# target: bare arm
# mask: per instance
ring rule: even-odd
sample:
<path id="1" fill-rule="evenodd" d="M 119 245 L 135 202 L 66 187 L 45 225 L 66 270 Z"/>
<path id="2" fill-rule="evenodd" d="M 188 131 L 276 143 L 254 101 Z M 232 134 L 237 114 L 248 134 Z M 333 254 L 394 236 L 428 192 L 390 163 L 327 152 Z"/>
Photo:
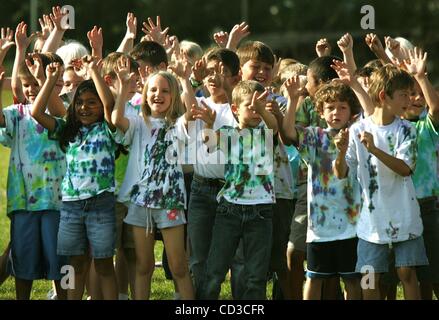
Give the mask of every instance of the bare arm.
<path id="1" fill-rule="evenodd" d="M 61 71 L 61 66 L 57 63 L 53 63 L 46 67 L 47 78 L 42 87 L 36 98 L 34 103 L 32 104 L 31 113 L 32 117 L 41 125 L 49 131 L 52 132 L 55 130 L 56 122 L 53 116 L 46 113 L 46 107 Z"/>
<path id="2" fill-rule="evenodd" d="M 64 34 L 67 29 L 63 29 L 62 23 L 63 19 L 67 14 L 67 12 L 62 12 L 60 7 L 58 6 L 56 7 L 52 7 L 52 12 L 50 15 L 50 19 L 52 20 L 54 27 L 48 38 L 44 44 L 42 51 L 43 53 L 48 52 L 55 52 L 60 46 Z"/>
<path id="3" fill-rule="evenodd" d="M 337 43 L 339 47 L 343 54 L 344 60 L 344 61 L 347 65 L 351 74 L 354 74 L 357 68 L 354 57 L 353 50 L 353 40 L 352 36 L 348 33 L 344 34 Z"/>
<path id="4" fill-rule="evenodd" d="M 137 29 L 137 19 L 132 12 L 128 12 L 127 16 L 126 23 L 127 28 L 126 33 L 122 41 L 117 50 L 117 52 L 129 53 L 132 49 L 134 45 L 134 41 L 136 37 Z"/>
<path id="5" fill-rule="evenodd" d="M 334 167 L 333 168 L 334 174 L 338 179 L 342 179 L 346 177 L 348 173 L 348 168 L 346 160 L 346 153 L 348 148 L 349 140 L 349 130 L 346 128 L 340 131 L 334 139 L 334 142 L 338 151 L 337 157 L 334 163 Z"/>
<path id="6" fill-rule="evenodd" d="M 121 57 L 117 62 L 117 67 L 115 71 L 120 83 L 120 85 L 117 96 L 114 109 L 112 113 L 112 122 L 118 129 L 124 133 L 129 129 L 130 122 L 125 116 L 125 105 L 128 100 L 129 88 L 129 84 L 132 78 L 135 76 L 134 73 L 130 73 L 130 61 L 125 57 Z"/>
<path id="7" fill-rule="evenodd" d="M 424 95 L 429 109 L 428 111 L 431 118 L 432 118 L 435 125 L 439 125 L 439 97 L 433 86 L 429 80 L 425 72 L 425 69 L 427 57 L 427 53 L 418 48 L 409 51 L 410 62 L 404 61 L 407 69 L 415 78 L 419 84 Z"/>
<path id="8" fill-rule="evenodd" d="M 90 46 L 92 50 L 92 54 L 91 55 L 98 58 L 98 59 L 102 59 L 103 57 L 102 53 L 103 51 L 103 39 L 102 28 L 98 28 L 97 26 L 94 26 L 93 29 L 87 32 L 87 37 L 89 40 Z"/>
<path id="9" fill-rule="evenodd" d="M 0 127 L 5 127 L 5 120 L 3 112 L 2 97 L 2 91 L 4 76 L 5 75 L 3 67 L 0 64 Z"/>
<path id="10" fill-rule="evenodd" d="M 281 130 L 281 137 L 285 145 L 289 145 L 297 142 L 297 131 L 295 126 L 297 105 L 299 100 L 300 81 L 298 75 L 287 80 L 284 85 L 287 91 L 287 97 L 288 99 L 287 106 L 282 126 L 283 130 Z"/>

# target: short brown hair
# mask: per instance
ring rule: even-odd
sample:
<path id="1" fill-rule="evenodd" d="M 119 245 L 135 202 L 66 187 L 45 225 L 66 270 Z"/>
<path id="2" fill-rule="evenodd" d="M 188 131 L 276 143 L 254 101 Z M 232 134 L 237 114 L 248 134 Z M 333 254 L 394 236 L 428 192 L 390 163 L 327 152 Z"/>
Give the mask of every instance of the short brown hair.
<path id="1" fill-rule="evenodd" d="M 137 72 L 138 67 L 139 67 L 137 62 L 130 56 L 124 53 L 118 52 L 113 52 L 103 59 L 102 63 L 101 76 L 105 76 L 108 75 L 113 79 L 117 78 L 116 77 L 115 69 L 117 66 L 117 62 L 121 57 L 125 57 L 129 59 L 130 61 L 130 66 L 131 72 Z"/>
<path id="2" fill-rule="evenodd" d="M 262 92 L 266 89 L 258 82 L 253 80 L 243 80 L 238 83 L 233 90 L 232 95 L 232 103 L 238 106 L 241 104 L 244 95 L 252 94 L 256 91 L 258 92 Z"/>
<path id="3" fill-rule="evenodd" d="M 236 52 L 239 58 L 241 66 L 250 60 L 254 60 L 270 64 L 273 68 L 274 64 L 274 55 L 272 49 L 267 45 L 259 41 L 248 41 L 238 48 Z"/>
<path id="4" fill-rule="evenodd" d="M 414 86 L 414 81 L 411 75 L 405 71 L 391 64 L 387 64 L 382 67 L 374 71 L 371 76 L 371 83 L 368 92 L 372 99 L 374 103 L 379 104 L 380 101 L 379 96 L 380 91 L 384 91 L 386 95 L 392 98 L 395 91 L 399 90 L 410 89 Z"/>
<path id="5" fill-rule="evenodd" d="M 316 110 L 321 114 L 323 114 L 324 103 L 329 103 L 338 101 L 345 102 L 349 105 L 352 116 L 361 112 L 361 106 L 358 99 L 352 89 L 347 85 L 339 81 L 332 81 L 320 87 L 316 93 L 314 99 Z"/>

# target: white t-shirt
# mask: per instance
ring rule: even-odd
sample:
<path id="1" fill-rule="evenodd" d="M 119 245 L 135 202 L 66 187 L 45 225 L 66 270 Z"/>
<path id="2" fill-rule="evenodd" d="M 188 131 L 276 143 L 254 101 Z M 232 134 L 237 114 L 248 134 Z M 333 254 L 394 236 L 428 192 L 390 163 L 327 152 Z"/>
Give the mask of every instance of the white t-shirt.
<path id="1" fill-rule="evenodd" d="M 416 238 L 422 235 L 423 228 L 418 204 L 414 187 L 411 176 L 405 177 L 398 175 L 373 155 L 369 153 L 357 136 L 365 130 L 373 135 L 375 146 L 394 157 L 403 160 L 413 171 L 415 167 L 416 155 L 416 129 L 410 122 L 396 118 L 390 125 L 380 126 L 373 123 L 370 116 L 357 122 L 350 128 L 349 137 L 349 145 L 346 156 L 346 160 L 351 172 L 356 172 L 357 178 L 360 184 L 363 202 L 359 220 L 357 224 L 357 234 L 359 238 L 374 243 L 380 244 L 403 241 Z"/>
<path id="2" fill-rule="evenodd" d="M 142 116 L 139 115 L 128 117 L 130 123 L 129 128 L 124 135 L 120 133 L 119 138 L 117 142 L 129 147 L 130 151 L 125 178 L 120 188 L 118 197 L 118 201 L 125 203 L 133 200 L 133 189 L 135 185 L 142 184 L 142 178 L 145 178 L 145 171 L 147 167 L 145 160 L 147 152 L 155 144 L 159 130 L 164 127 L 164 119 L 149 117 L 148 125 Z M 178 195 L 174 194 L 169 196 L 181 199 L 184 195 L 184 202 L 186 198 L 181 164 L 176 165 L 161 171 L 166 172 L 166 179 L 159 180 L 162 196 L 160 197 L 165 197 L 168 192 L 178 192 Z M 171 134 L 174 141 L 177 137 L 185 138 L 184 127 L 184 115 L 176 121 Z M 159 166 L 161 170 L 165 166 L 170 165 L 165 160 L 160 163 L 155 163 L 153 167 Z M 158 201 L 153 201 L 153 199 L 149 199 L 150 207 L 156 207 Z M 140 201 L 142 195 L 138 194 L 136 199 Z M 178 185 L 171 190 L 170 186 L 174 184 Z M 177 179 L 173 179 L 178 175 Z"/>
<path id="3" fill-rule="evenodd" d="M 286 152 L 285 147 L 279 140 L 277 145 L 274 150 L 274 175 L 275 195 L 277 199 L 287 199 L 291 200 L 294 199 L 294 180 L 288 157 Z"/>
<path id="4" fill-rule="evenodd" d="M 189 151 L 192 156 L 190 157 L 189 162 L 193 164 L 195 174 L 199 175 L 206 178 L 220 179 L 224 179 L 224 161 L 221 161 L 222 153 L 220 149 L 212 153 L 207 153 L 207 147 L 202 138 L 202 131 L 204 128 L 204 121 L 197 119 L 188 123 L 188 133 L 191 138 L 191 147 L 193 152 Z M 201 101 L 205 102 L 208 106 L 216 112 L 216 118 L 214 123 L 213 130 L 215 131 L 224 126 L 236 126 L 237 124 L 232 112 L 229 104 L 215 104 L 210 97 L 206 98 L 197 98 L 199 106 L 202 106 Z"/>

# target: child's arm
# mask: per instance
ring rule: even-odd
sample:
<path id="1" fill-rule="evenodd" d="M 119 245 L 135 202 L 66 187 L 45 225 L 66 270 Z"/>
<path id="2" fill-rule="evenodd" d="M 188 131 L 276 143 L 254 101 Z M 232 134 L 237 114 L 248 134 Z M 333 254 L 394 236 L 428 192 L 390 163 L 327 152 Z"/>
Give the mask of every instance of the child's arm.
<path id="1" fill-rule="evenodd" d="M 44 73 L 43 64 L 38 54 L 33 54 L 28 56 L 25 61 L 26 65 L 31 73 L 37 81 L 41 89 L 46 79 Z M 47 107 L 51 115 L 57 117 L 64 117 L 66 113 L 66 110 L 62 101 L 58 94 L 52 89 L 52 93 L 49 98 Z"/>
<path id="2" fill-rule="evenodd" d="M 331 53 L 331 46 L 326 38 L 323 38 L 317 41 L 316 45 L 315 49 L 318 56 L 319 57 L 325 56 L 329 56 Z"/>
<path id="3" fill-rule="evenodd" d="M 83 59 L 83 63 L 88 66 L 89 73 L 96 87 L 97 92 L 102 102 L 104 110 L 104 116 L 107 123 L 110 129 L 110 130 L 114 131 L 116 129 L 112 122 L 111 118 L 114 105 L 114 98 L 108 86 L 107 86 L 100 73 L 99 63 L 97 57 L 85 56 Z"/>
<path id="4" fill-rule="evenodd" d="M 226 48 L 228 41 L 229 37 L 228 33 L 223 31 L 219 31 L 219 32 L 214 33 L 213 37 L 216 44 L 221 48 Z"/>
<path id="5" fill-rule="evenodd" d="M 125 116 L 125 105 L 128 100 L 129 89 L 129 85 L 132 79 L 135 75 L 134 73 L 130 73 L 130 60 L 123 56 L 117 61 L 117 66 L 115 71 L 120 83 L 114 109 L 112 113 L 112 124 L 124 133 L 129 129 L 130 122 Z"/>
<path id="6" fill-rule="evenodd" d="M 366 43 L 370 49 L 375 55 L 377 58 L 381 60 L 383 64 L 392 63 L 392 62 L 385 52 L 384 48 L 380 40 L 376 34 L 370 33 L 366 35 L 365 40 Z"/>
<path id="7" fill-rule="evenodd" d="M 251 105 L 248 108 L 259 114 L 266 125 L 268 129 L 272 129 L 273 131 L 273 135 L 275 135 L 278 131 L 278 126 L 276 118 L 271 112 L 267 111 L 266 106 L 267 102 L 266 99 L 269 93 L 267 90 L 261 93 L 255 92 L 254 93 L 252 99 Z"/>
<path id="8" fill-rule="evenodd" d="M 194 119 L 200 119 L 205 123 L 204 128 L 205 130 L 202 131 L 202 136 L 204 144 L 208 147 L 209 150 L 212 150 L 218 146 L 217 132 L 213 137 L 209 133 L 213 132 L 213 128 L 216 118 L 216 112 L 212 109 L 207 106 L 204 101 L 201 101 L 201 106 L 196 105 L 192 105 L 191 112 Z"/>
<path id="9" fill-rule="evenodd" d="M 94 26 L 93 29 L 87 32 L 87 37 L 89 40 L 90 46 L 92 50 L 92 54 L 91 55 L 98 58 L 98 59 L 102 59 L 103 45 L 103 39 L 102 28 L 98 28 L 97 26 Z"/>
<path id="10" fill-rule="evenodd" d="M 282 130 L 280 130 L 282 140 L 286 145 L 290 145 L 297 142 L 297 131 L 295 126 L 296 118 L 296 110 L 299 98 L 300 92 L 299 93 L 300 85 L 300 81 L 298 75 L 288 79 L 284 84 L 287 91 L 287 97 L 288 101 L 286 110 L 282 125 Z"/>
<path id="11" fill-rule="evenodd" d="M 364 131 L 359 136 L 360 142 L 365 146 L 369 153 L 373 154 L 377 158 L 389 168 L 396 173 L 402 176 L 411 176 L 412 172 L 409 166 L 402 160 L 392 156 L 388 154 L 374 145 L 374 140 L 372 134 L 368 132 Z"/>
<path id="12" fill-rule="evenodd" d="M 137 19 L 132 12 L 128 12 L 126 22 L 127 29 L 124 37 L 117 50 L 117 52 L 127 53 L 128 54 L 132 49 L 134 45 L 134 41 L 136 37 L 137 29 Z"/>
<path id="13" fill-rule="evenodd" d="M 250 34 L 249 29 L 249 25 L 245 22 L 240 23 L 242 24 L 236 24 L 232 29 L 229 36 L 227 41 L 226 48 L 231 50 L 236 52 L 239 42 Z"/>
<path id="14" fill-rule="evenodd" d="M 52 93 L 58 78 L 60 75 L 62 67 L 57 63 L 52 63 L 46 67 L 46 71 L 47 77 L 31 108 L 31 115 L 36 121 L 50 132 L 52 132 L 55 130 L 56 122 L 55 118 L 45 112 L 50 97 Z"/>
<path id="15" fill-rule="evenodd" d="M 2 26 L 1 30 L 0 47 L 0 66 L 3 65 L 3 62 L 6 55 L 10 48 L 15 44 L 13 40 L 14 34 L 13 30 L 9 28 L 3 28 Z"/>
<path id="16" fill-rule="evenodd" d="M 425 72 L 425 69 L 427 57 L 427 53 L 418 48 L 409 51 L 410 63 L 404 61 L 407 69 L 415 78 L 419 84 L 424 95 L 428 106 L 428 110 L 429 114 L 433 121 L 434 125 L 439 125 L 439 97 Z"/>
<path id="17" fill-rule="evenodd" d="M 16 52 L 12 73 L 11 84 L 13 94 L 17 101 L 21 103 L 25 103 L 26 99 L 23 93 L 22 88 L 21 82 L 18 76 L 20 66 L 25 60 L 26 51 L 31 42 L 35 35 L 36 34 L 32 34 L 27 38 L 27 26 L 24 22 L 20 22 L 17 27 L 15 32 Z"/>
<path id="18" fill-rule="evenodd" d="M 339 77 L 343 82 L 351 87 L 358 99 L 363 109 L 364 113 L 366 117 L 370 115 L 374 112 L 374 105 L 372 100 L 366 91 L 362 87 L 356 78 L 351 74 L 349 69 L 346 63 L 337 60 L 333 60 L 334 64 L 330 66 L 337 72 Z"/>
<path id="19" fill-rule="evenodd" d="M 2 93 L 3 81 L 5 74 L 4 69 L 0 64 L 0 128 L 6 127 L 5 126 L 5 120 L 2 108 L 3 108 L 2 101 Z"/>
<path id="20" fill-rule="evenodd" d="M 343 53 L 344 61 L 347 65 L 351 74 L 354 74 L 357 68 L 354 57 L 353 50 L 353 40 L 352 36 L 348 33 L 344 34 L 337 43 L 337 44 L 342 52 Z"/>
<path id="21" fill-rule="evenodd" d="M 48 52 L 55 52 L 60 46 L 63 37 L 66 30 L 62 28 L 62 23 L 63 19 L 67 14 L 67 12 L 62 12 L 60 7 L 58 6 L 56 7 L 52 7 L 52 13 L 50 14 L 50 18 L 53 22 L 54 28 L 50 34 L 43 47 L 42 50 L 43 53 Z"/>
<path id="22" fill-rule="evenodd" d="M 346 155 L 349 143 L 349 129 L 347 128 L 341 130 L 334 138 L 335 145 L 339 152 L 338 151 L 337 157 L 334 163 L 334 167 L 333 168 L 334 174 L 337 178 L 342 179 L 346 177 L 348 173 L 348 166 L 346 160 Z"/>

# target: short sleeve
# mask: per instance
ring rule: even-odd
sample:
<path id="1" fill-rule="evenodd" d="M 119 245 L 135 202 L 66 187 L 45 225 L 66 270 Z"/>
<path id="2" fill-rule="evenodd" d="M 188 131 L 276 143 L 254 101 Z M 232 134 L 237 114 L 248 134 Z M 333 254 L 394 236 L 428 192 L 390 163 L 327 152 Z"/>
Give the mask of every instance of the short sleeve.
<path id="1" fill-rule="evenodd" d="M 55 121 L 55 127 L 53 131 L 49 131 L 48 136 L 49 139 L 54 140 L 59 140 L 60 136 L 66 125 L 66 121 L 64 119 L 55 117 L 54 119 Z"/>
<path id="2" fill-rule="evenodd" d="M 3 109 L 2 111 L 4 116 L 5 122 L 5 126 L 4 130 L 6 135 L 12 138 L 14 134 L 14 130 L 16 123 L 18 120 L 18 110 L 16 104 L 11 106 Z"/>
<path id="3" fill-rule="evenodd" d="M 415 126 L 409 123 L 403 123 L 400 130 L 398 138 L 399 142 L 395 149 L 395 157 L 402 160 L 410 167 L 413 172 L 416 166 L 417 146 L 416 141 L 417 135 Z"/>
<path id="4" fill-rule="evenodd" d="M 128 116 L 127 118 L 129 122 L 129 126 L 127 131 L 126 131 L 124 135 L 121 131 L 119 136 L 116 137 L 116 142 L 117 142 L 125 146 L 128 146 L 132 144 L 134 135 L 136 130 L 140 127 L 140 121 L 144 121 L 143 117 L 139 116 Z"/>
<path id="5" fill-rule="evenodd" d="M 315 159 L 316 139 L 316 134 L 312 127 L 307 127 L 305 128 L 300 126 L 296 126 L 296 130 L 297 134 L 298 142 L 297 148 L 303 160 L 307 162 L 311 162 Z"/>

